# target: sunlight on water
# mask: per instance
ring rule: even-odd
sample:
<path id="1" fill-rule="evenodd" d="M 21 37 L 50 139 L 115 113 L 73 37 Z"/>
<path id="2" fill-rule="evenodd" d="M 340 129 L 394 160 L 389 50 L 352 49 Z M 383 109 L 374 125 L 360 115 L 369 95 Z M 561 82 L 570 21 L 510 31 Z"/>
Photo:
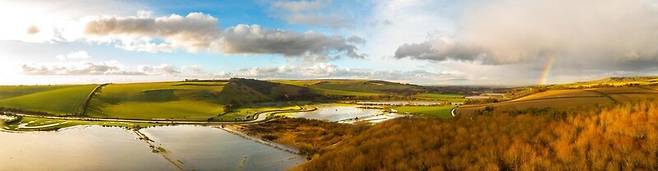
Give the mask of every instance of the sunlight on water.
<path id="1" fill-rule="evenodd" d="M 134 132 L 119 128 L 110 128 L 95 126 L 78 126 L 51 132 L 26 132 L 22 133 L 0 132 L 0 165 L 3 170 L 160 170 L 179 170 L 159 153 L 153 153 L 148 144 L 138 138 Z M 141 130 L 152 139 L 154 144 L 163 147 L 171 159 L 183 163 L 184 170 L 284 170 L 305 161 L 303 157 L 276 149 L 229 133 L 217 128 L 194 126 L 170 126 L 149 128 Z"/>
<path id="2" fill-rule="evenodd" d="M 198 126 L 171 126 L 169 127 L 158 127 L 148 128 L 141 131 L 142 132 L 171 152 L 171 157 L 181 161 L 183 163 L 185 170 L 285 170 L 298 164 L 304 161 L 304 157 L 273 148 L 253 141 L 248 140 L 220 129 Z"/>
<path id="3" fill-rule="evenodd" d="M 319 105 L 317 110 L 308 112 L 303 112 L 295 113 L 290 117 L 315 119 L 324 120 L 335 122 L 346 122 L 358 120 L 366 120 L 369 118 L 382 118 L 389 119 L 401 116 L 400 115 L 388 113 L 385 112 L 380 109 L 370 109 L 360 108 L 356 105 L 339 105 L 329 104 L 327 105 Z"/>
<path id="4" fill-rule="evenodd" d="M 0 164 L 4 170 L 95 170 L 101 168 L 111 170 L 175 170 L 172 166 L 159 155 L 151 152 L 148 146 L 136 139 L 136 136 L 131 132 L 127 130 L 119 128 L 106 128 L 94 126 L 90 127 L 74 127 L 54 132 L 36 132 L 14 133 L 0 132 Z"/>

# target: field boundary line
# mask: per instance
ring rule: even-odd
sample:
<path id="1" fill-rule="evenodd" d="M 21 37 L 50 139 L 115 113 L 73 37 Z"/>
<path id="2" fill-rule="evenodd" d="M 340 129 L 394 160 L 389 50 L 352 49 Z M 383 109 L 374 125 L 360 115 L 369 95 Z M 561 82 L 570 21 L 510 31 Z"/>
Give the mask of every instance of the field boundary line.
<path id="1" fill-rule="evenodd" d="M 86 116 L 88 111 L 88 109 L 92 99 L 96 94 L 99 91 L 105 86 L 109 85 L 111 83 L 104 83 L 106 84 L 101 84 L 95 87 L 88 95 L 85 101 L 82 105 L 82 112 L 80 113 L 82 116 Z"/>
<path id="2" fill-rule="evenodd" d="M 612 102 L 613 100 L 613 103 L 617 104 L 620 102 L 618 101 L 608 94 L 597 90 L 590 89 L 586 89 L 583 91 L 588 91 L 592 92 L 597 93 L 611 100 Z"/>

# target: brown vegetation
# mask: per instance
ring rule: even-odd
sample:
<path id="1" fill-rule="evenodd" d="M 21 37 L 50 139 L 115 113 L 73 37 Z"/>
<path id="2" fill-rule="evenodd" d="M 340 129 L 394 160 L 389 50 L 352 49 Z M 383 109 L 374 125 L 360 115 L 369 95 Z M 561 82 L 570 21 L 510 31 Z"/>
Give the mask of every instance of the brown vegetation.
<path id="1" fill-rule="evenodd" d="M 288 145 L 293 147 L 299 149 L 301 153 L 310 156 L 319 153 L 320 151 L 338 143 L 345 139 L 347 139 L 357 135 L 368 128 L 368 126 L 364 124 L 358 124 L 354 125 L 350 124 L 342 124 L 298 118 L 284 118 L 259 124 L 251 125 L 244 125 L 238 126 L 238 130 L 251 136 L 255 136 L 266 140 Z"/>
<path id="2" fill-rule="evenodd" d="M 550 114 L 515 114 L 494 112 L 485 114 L 462 115 L 453 120 L 441 120 L 414 118 L 400 118 L 372 126 L 358 135 L 346 140 L 295 169 L 302 170 L 654 170 L 658 168 L 658 102 L 652 101 L 620 105 L 599 110 L 566 112 L 561 112 Z"/>

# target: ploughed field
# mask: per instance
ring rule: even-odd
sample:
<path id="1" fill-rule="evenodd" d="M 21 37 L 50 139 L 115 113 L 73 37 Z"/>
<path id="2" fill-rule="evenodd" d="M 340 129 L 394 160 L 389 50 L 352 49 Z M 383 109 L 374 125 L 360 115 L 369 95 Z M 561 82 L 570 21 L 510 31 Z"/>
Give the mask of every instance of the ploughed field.
<path id="1" fill-rule="evenodd" d="M 515 99 L 491 104 L 484 104 L 468 105 L 462 106 L 457 109 L 457 114 L 465 114 L 480 113 L 494 110 L 504 112 L 524 111 L 533 110 L 548 110 L 560 112 L 564 112 L 578 110 L 582 110 L 587 108 L 607 106 L 620 103 L 636 102 L 651 99 L 658 99 L 658 87 L 652 86 L 628 86 L 626 87 L 611 87 L 591 88 L 569 89 L 550 89 L 543 92 L 536 93 Z"/>

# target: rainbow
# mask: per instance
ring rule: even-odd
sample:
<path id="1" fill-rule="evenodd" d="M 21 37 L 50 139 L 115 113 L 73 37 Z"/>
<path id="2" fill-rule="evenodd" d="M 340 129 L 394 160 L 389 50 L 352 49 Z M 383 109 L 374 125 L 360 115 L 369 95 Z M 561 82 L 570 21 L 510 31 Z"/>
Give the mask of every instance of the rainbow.
<path id="1" fill-rule="evenodd" d="M 553 58 L 555 57 L 549 57 L 547 61 L 541 74 L 540 79 L 538 84 L 541 85 L 545 85 L 547 81 L 549 75 L 555 59 Z"/>

